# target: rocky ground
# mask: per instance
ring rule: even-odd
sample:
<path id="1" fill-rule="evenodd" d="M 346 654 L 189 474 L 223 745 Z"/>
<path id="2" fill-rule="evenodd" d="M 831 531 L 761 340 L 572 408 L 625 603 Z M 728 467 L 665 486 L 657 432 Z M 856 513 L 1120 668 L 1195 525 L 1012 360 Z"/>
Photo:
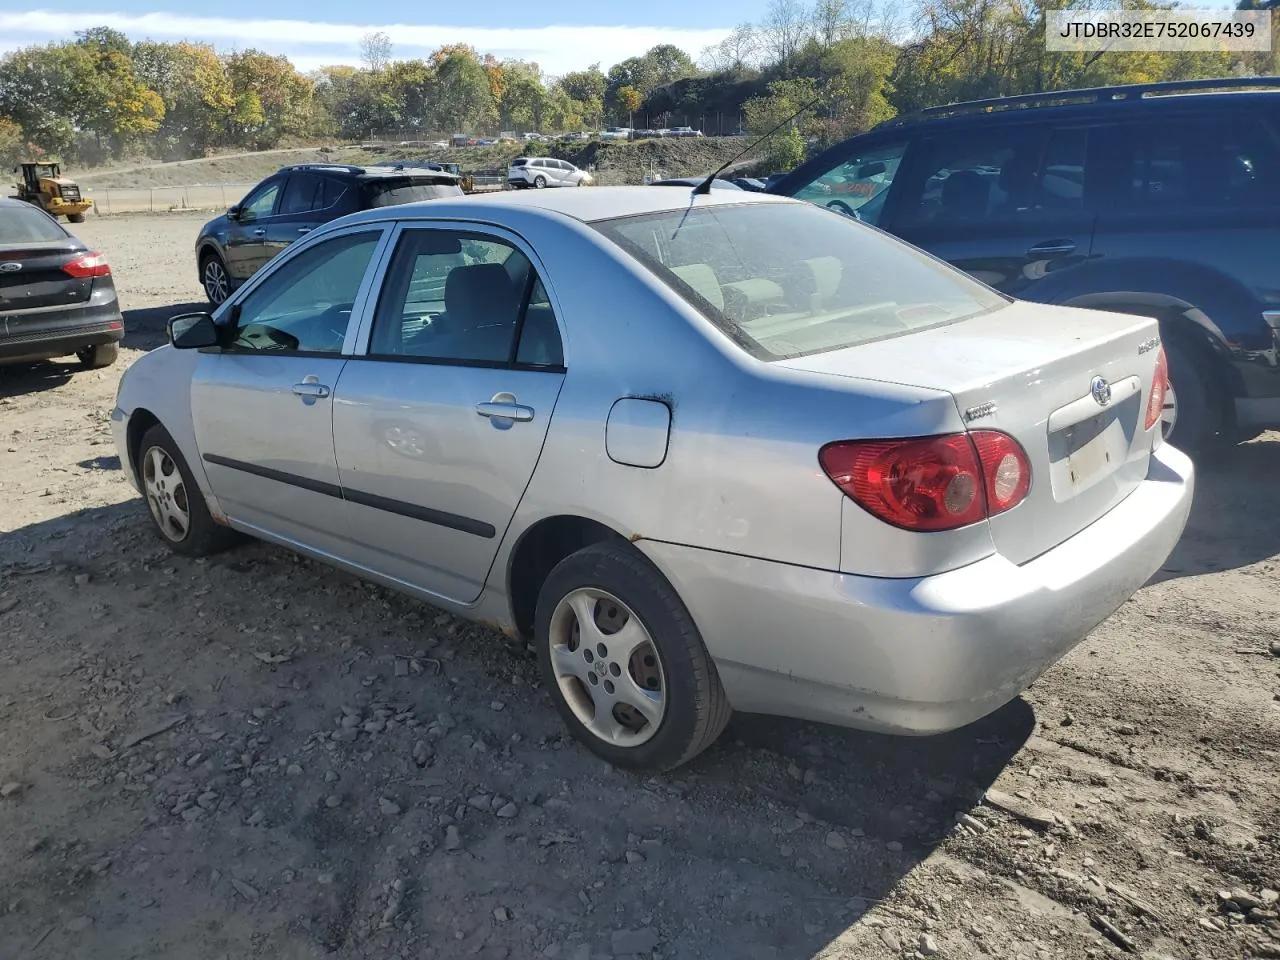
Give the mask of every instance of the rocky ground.
<path id="1" fill-rule="evenodd" d="M 43 958 L 562 958 L 794 958 L 993 957 L 1044 960 L 1280 957 L 1280 774 L 1280 517 L 1274 508 L 1280 439 L 1269 435 L 1208 466 L 1201 478 L 1193 522 L 1177 552 L 1154 581 L 1021 698 L 978 725 L 941 738 L 906 741 L 775 719 L 737 717 L 717 747 L 675 776 L 645 779 L 610 770 L 564 736 L 527 648 L 278 549 L 252 544 L 204 563 L 171 556 L 151 533 L 145 509 L 123 479 L 106 424 L 120 370 L 160 341 L 163 318 L 200 299 L 189 251 L 200 217 L 96 219 L 78 229 L 110 257 L 127 312 L 128 346 L 116 368 L 88 373 L 57 363 L 0 371 L 0 956 Z"/>

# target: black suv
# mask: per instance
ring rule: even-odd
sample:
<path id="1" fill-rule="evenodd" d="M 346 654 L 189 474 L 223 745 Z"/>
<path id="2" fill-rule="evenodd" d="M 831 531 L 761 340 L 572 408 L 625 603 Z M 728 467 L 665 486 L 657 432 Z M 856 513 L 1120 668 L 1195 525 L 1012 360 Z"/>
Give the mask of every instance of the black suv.
<path id="1" fill-rule="evenodd" d="M 1249 439 L 1280 421 L 1280 78 L 1231 78 L 1068 91 L 949 105 L 898 118 L 821 153 L 769 188 L 769 192 L 808 200 L 898 235 L 1013 297 L 1151 316 L 1160 320 L 1172 385 L 1165 420 L 1166 436 L 1188 452 Z"/>
<path id="2" fill-rule="evenodd" d="M 333 164 L 304 164 L 282 168 L 258 184 L 243 200 L 203 226 L 194 246 L 200 281 L 208 299 L 216 305 L 270 260 L 273 256 L 306 233 L 336 218 L 365 209 L 463 195 L 458 176 L 437 164 L 399 164 L 367 167 Z"/>

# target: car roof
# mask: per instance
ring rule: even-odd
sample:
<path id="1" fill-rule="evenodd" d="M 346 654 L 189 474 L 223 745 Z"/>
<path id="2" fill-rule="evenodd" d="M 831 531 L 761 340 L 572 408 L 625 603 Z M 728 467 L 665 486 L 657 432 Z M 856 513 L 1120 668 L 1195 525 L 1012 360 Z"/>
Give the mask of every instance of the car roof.
<path id="1" fill-rule="evenodd" d="M 280 168 L 277 173 L 307 172 L 311 173 L 352 176 L 358 179 L 373 179 L 411 176 L 418 179 L 427 179 L 438 178 L 440 182 L 449 183 L 455 182 L 459 179 L 457 175 L 443 169 L 440 165 L 423 162 L 419 163 L 405 161 L 362 166 L 332 163 L 312 163 L 291 165 Z"/>
<path id="2" fill-rule="evenodd" d="M 658 190 L 648 186 L 608 186 L 600 187 L 566 188 L 531 191 L 501 191 L 453 199 L 447 198 L 410 203 L 351 214 L 339 221 L 345 225 L 366 221 L 393 219 L 473 219 L 504 210 L 521 210 L 566 216 L 584 222 L 589 222 L 654 213 L 685 210 L 692 205 L 699 207 L 748 203 L 801 203 L 792 199 L 737 189 L 716 191 L 694 198 L 692 193 L 670 188 Z"/>
<path id="3" fill-rule="evenodd" d="M 1231 102 L 1259 102 L 1274 103 L 1280 92 L 1280 77 L 1230 77 L 1058 90 L 938 105 L 883 121 L 873 131 L 898 129 L 927 121 L 960 123 L 973 118 L 985 123 L 1007 118 L 1017 120 L 1038 119 L 1047 115 L 1038 111 L 1050 108 L 1062 112 L 1118 114 L 1121 110 L 1174 108 L 1208 98 L 1219 103 L 1229 96 Z"/>

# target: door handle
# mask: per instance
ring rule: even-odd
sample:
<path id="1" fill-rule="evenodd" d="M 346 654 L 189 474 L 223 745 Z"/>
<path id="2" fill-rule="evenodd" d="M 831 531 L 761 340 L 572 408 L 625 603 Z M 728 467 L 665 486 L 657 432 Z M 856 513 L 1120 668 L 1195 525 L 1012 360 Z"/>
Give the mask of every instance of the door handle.
<path id="1" fill-rule="evenodd" d="M 320 384 L 315 377 L 308 377 L 301 382 L 293 385 L 292 392 L 302 397 L 319 398 L 329 397 L 331 389 L 328 385 Z"/>
<path id="2" fill-rule="evenodd" d="M 1066 255 L 1075 251 L 1076 245 L 1072 240 L 1058 239 L 1043 242 L 1033 246 L 1027 251 L 1027 256 L 1032 257 L 1059 255 Z"/>
<path id="3" fill-rule="evenodd" d="M 515 395 L 504 391 L 495 395 L 490 401 L 478 403 L 476 407 L 477 414 L 483 417 L 494 419 L 503 419 L 521 422 L 533 421 L 535 413 L 534 408 L 517 403 Z"/>
<path id="4" fill-rule="evenodd" d="M 305 234 L 310 232 L 312 228 L 310 227 L 300 227 L 297 232 L 300 234 Z"/>
<path id="5" fill-rule="evenodd" d="M 260 237 L 265 235 L 265 229 L 261 228 L 258 228 L 252 231 L 253 235 Z"/>

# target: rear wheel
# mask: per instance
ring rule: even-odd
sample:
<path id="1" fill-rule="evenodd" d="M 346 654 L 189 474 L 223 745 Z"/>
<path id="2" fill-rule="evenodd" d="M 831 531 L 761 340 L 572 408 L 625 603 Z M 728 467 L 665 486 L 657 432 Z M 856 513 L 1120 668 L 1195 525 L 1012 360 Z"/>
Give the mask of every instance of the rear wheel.
<path id="1" fill-rule="evenodd" d="M 687 609 L 669 582 L 629 544 L 602 543 L 586 547 L 563 560 L 550 572 L 538 596 L 534 630 L 544 679 L 557 708 L 574 737 L 603 759 L 622 768 L 651 771 L 669 770 L 690 760 L 715 742 L 732 713 L 713 662 Z"/>
<path id="2" fill-rule="evenodd" d="M 216 306 L 224 302 L 230 294 L 230 280 L 225 264 L 219 255 L 215 253 L 208 253 L 201 260 L 201 280 L 206 296 L 210 302 Z"/>
<path id="3" fill-rule="evenodd" d="M 85 215 L 81 213 L 79 214 L 68 214 L 68 220 L 72 223 L 83 223 L 85 220 Z"/>
<path id="4" fill-rule="evenodd" d="M 1162 416 L 1162 429 L 1166 440 L 1189 453 L 1202 451 L 1220 442 L 1230 442 L 1229 438 L 1221 436 L 1224 426 L 1222 407 L 1207 370 L 1193 359 L 1194 355 L 1166 339 L 1165 346 L 1169 372 L 1169 387 Z"/>
<path id="5" fill-rule="evenodd" d="M 179 554 L 198 557 L 215 553 L 233 544 L 238 538 L 234 532 L 214 522 L 199 488 L 177 445 L 163 427 L 157 424 L 146 431 L 139 446 L 137 465 L 140 483 L 150 511 L 155 530 L 170 549 Z"/>
<path id="6" fill-rule="evenodd" d="M 76 353 L 79 362 L 87 369 L 98 369 L 110 366 L 118 359 L 119 347 L 117 341 L 84 348 Z"/>
<path id="7" fill-rule="evenodd" d="M 539 175 L 535 177 L 533 184 L 535 188 L 540 189 L 547 187 L 547 181 L 546 177 L 542 175 Z"/>

